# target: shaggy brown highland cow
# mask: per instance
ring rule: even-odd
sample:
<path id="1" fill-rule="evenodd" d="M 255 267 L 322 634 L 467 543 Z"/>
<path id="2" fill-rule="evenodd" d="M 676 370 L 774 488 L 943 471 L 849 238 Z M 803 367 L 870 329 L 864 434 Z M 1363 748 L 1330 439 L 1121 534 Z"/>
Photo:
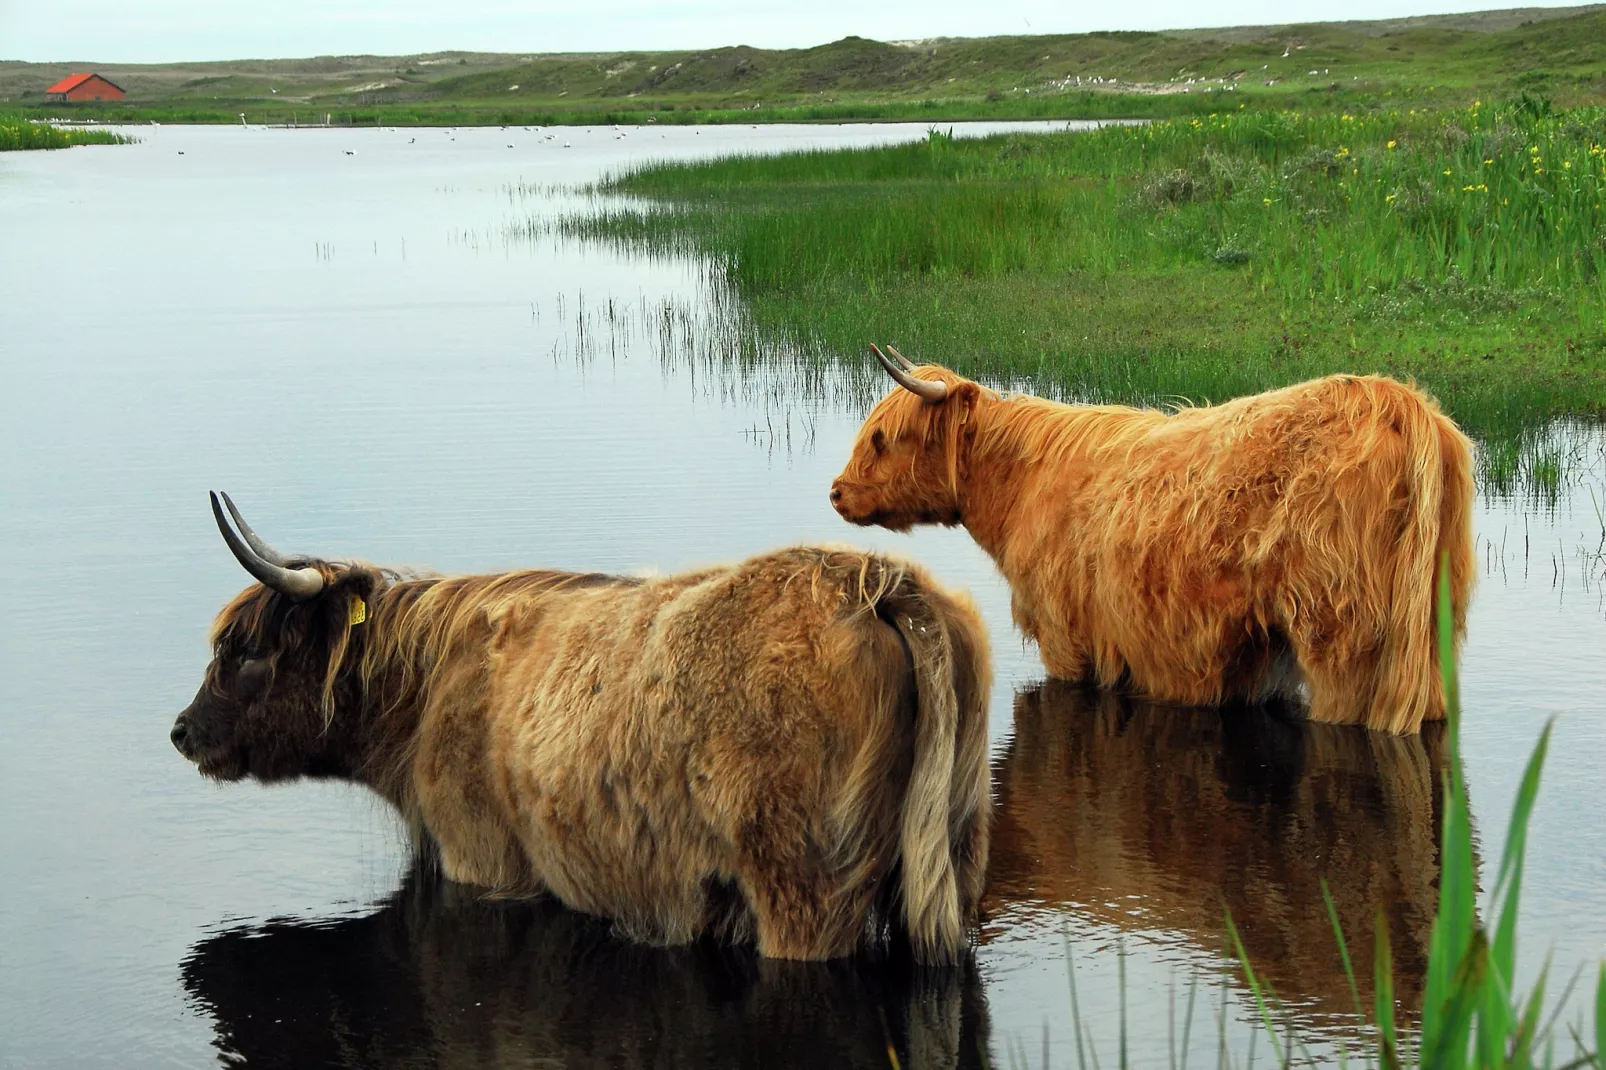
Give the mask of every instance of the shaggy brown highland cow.
<path id="1" fill-rule="evenodd" d="M 820 959 L 848 954 L 889 929 L 903 932 L 921 962 L 948 963 L 959 957 L 983 887 L 990 808 L 986 754 L 987 644 L 982 622 L 968 599 L 945 592 L 914 566 L 859 551 L 798 547 L 688 574 L 650 579 L 543 571 L 408 580 L 369 565 L 283 557 L 255 536 L 226 501 L 240 532 L 232 530 L 213 496 L 216 520 L 236 557 L 258 579 L 217 617 L 206 680 L 171 732 L 174 744 L 207 775 L 221 780 L 332 777 L 366 784 L 400 809 L 452 879 L 511 895 L 548 893 L 644 942 L 681 945 L 707 933 L 781 958 Z"/>
<path id="2" fill-rule="evenodd" d="M 1473 491 L 1469 442 L 1431 400 L 1408 386 L 1377 376 L 1336 375 L 1217 405 L 1165 412 L 1116 406 L 1066 405 L 1028 396 L 1003 397 L 939 366 L 915 367 L 874 350 L 899 386 L 871 411 L 831 492 L 832 505 L 848 521 L 904 530 L 917 523 L 963 524 L 1012 584 L 1014 621 L 1038 646 L 1046 669 L 1056 677 L 1125 686 L 1155 699 L 1195 705 L 1307 694 L 1311 719 L 1409 733 L 1444 714 L 1434 623 L 1436 565 L 1447 557 L 1456 637 L 1462 634 L 1473 569 L 1470 517 Z"/>

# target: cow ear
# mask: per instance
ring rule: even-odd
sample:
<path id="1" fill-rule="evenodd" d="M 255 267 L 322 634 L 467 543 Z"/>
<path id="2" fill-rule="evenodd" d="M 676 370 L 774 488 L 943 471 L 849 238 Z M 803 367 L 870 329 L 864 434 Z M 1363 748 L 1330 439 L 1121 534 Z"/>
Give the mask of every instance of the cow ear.
<path id="1" fill-rule="evenodd" d="M 331 589 L 366 599 L 380 587 L 380 576 L 374 568 L 364 565 L 358 564 L 343 567 L 338 576 L 331 585 Z"/>
<path id="2" fill-rule="evenodd" d="M 960 420 L 965 421 L 974 410 L 981 396 L 981 389 L 976 383 L 969 381 L 963 381 L 952 386 L 947 401 L 948 406 L 958 406 L 958 410 L 962 415 Z"/>

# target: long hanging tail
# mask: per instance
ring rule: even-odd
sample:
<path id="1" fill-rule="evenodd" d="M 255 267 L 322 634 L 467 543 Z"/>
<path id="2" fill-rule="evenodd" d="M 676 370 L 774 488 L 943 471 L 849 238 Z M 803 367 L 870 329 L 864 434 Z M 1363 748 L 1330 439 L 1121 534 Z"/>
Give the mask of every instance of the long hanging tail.
<path id="1" fill-rule="evenodd" d="M 1398 413 L 1406 443 L 1410 512 L 1402 538 L 1396 549 L 1385 644 L 1378 664 L 1377 684 L 1368 718 L 1369 727 L 1400 733 L 1416 733 L 1423 721 L 1443 718 L 1446 703 L 1439 671 L 1435 614 L 1437 579 L 1441 558 L 1448 557 L 1456 638 L 1463 634 L 1474 568 L 1471 521 L 1474 488 L 1470 442 L 1436 406 L 1415 398 Z"/>
<path id="2" fill-rule="evenodd" d="M 912 657 L 917 700 L 913 762 L 901 814 L 902 895 L 905 925 L 916 958 L 934 964 L 956 962 L 965 945 L 965 926 L 977 907 L 985 867 L 991 802 L 986 757 L 986 707 L 989 673 L 986 640 L 976 613 L 929 589 L 914 575 L 906 574 L 881 601 L 878 611 L 901 634 Z"/>

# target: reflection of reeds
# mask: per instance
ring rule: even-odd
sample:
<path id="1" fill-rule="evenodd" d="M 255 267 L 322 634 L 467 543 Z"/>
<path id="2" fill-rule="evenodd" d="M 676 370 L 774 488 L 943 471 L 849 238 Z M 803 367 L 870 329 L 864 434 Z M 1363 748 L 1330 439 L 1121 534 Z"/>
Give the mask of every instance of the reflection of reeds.
<path id="1" fill-rule="evenodd" d="M 691 1067 L 695 1066 L 886 1067 L 890 1045 L 906 1067 L 979 1067 L 988 1042 L 987 1010 L 974 965 L 924 971 L 901 957 L 790 964 L 706 945 L 668 950 L 627 944 L 609 936 L 608 925 L 549 902 L 492 901 L 426 873 L 415 873 L 375 915 L 331 923 L 276 922 L 213 934 L 195 946 L 181 968 L 189 995 L 216 1020 L 216 1043 L 231 1065 L 406 1067 Z"/>
<path id="2" fill-rule="evenodd" d="M 1284 996 L 1316 1010 L 1343 1013 L 1352 1005 L 1323 905 L 1322 882 L 1326 878 L 1344 923 L 1370 931 L 1376 910 L 1383 910 L 1396 948 L 1401 999 L 1409 1009 L 1420 1003 L 1438 870 L 1436 783 L 1446 761 L 1439 731 L 1408 738 L 1283 720 L 1263 709 L 1197 710 L 1163 706 L 1050 680 L 1016 696 L 1014 736 L 994 770 L 997 810 L 987 911 L 1003 929 L 1022 911 L 1067 911 L 1133 930 L 1169 929 L 1187 934 L 1214 951 L 1227 948 L 1223 908 L 1230 911 L 1254 962 Z"/>

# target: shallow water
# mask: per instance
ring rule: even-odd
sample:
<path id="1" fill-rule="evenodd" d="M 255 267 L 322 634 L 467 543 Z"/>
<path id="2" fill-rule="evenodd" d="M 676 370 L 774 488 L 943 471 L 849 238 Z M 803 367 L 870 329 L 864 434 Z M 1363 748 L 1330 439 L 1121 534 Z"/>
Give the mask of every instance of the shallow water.
<path id="1" fill-rule="evenodd" d="M 916 126 L 590 130 L 342 130 L 148 129 L 140 145 L 0 156 L 0 369 L 0 553 L 12 566 L 0 620 L 0 874 L 0 1064 L 18 1066 L 700 1064 L 883 1064 L 889 1036 L 908 1065 L 1005 1065 L 1018 1049 L 1074 1060 L 1068 944 L 1082 1019 L 1105 1065 L 1116 1062 L 1123 1020 L 1132 1060 L 1153 1063 L 1182 1040 L 1189 985 L 1199 984 L 1188 1039 L 1196 1060 L 1213 1059 L 1221 1032 L 1243 1062 L 1253 1021 L 1241 982 L 1223 955 L 1222 905 L 1231 910 L 1251 954 L 1317 1050 L 1354 1024 L 1319 895 L 1324 876 L 1363 963 L 1376 902 L 1385 905 L 1404 999 L 1418 995 L 1434 892 L 1441 739 L 1397 740 L 1238 713 L 1162 710 L 1051 683 L 1009 623 L 1007 589 L 963 531 L 924 530 L 910 537 L 843 526 L 825 500 L 872 389 L 858 373 L 724 359 L 698 268 L 528 237 L 527 222 L 584 206 L 560 190 L 633 159 L 924 136 Z M 633 949 L 553 905 L 489 903 L 410 875 L 403 837 L 384 806 L 356 788 L 207 784 L 170 747 L 167 728 L 200 679 L 210 617 L 246 580 L 217 537 L 202 491 L 227 487 L 259 530 L 281 547 L 461 571 L 533 565 L 606 570 L 677 569 L 801 541 L 847 541 L 912 555 L 977 597 L 992 627 L 997 673 L 991 724 L 1000 812 L 984 936 L 971 967 L 933 978 L 893 960 L 795 967 L 728 952 Z M 1497 861 L 1515 783 L 1546 719 L 1557 727 L 1530 840 L 1520 953 L 1529 979 L 1553 951 L 1551 990 L 1606 953 L 1606 627 L 1598 577 L 1606 480 L 1595 430 L 1557 428 L 1581 461 L 1557 502 L 1479 501 L 1481 578 L 1464 655 L 1465 759 L 1486 884 Z"/>

